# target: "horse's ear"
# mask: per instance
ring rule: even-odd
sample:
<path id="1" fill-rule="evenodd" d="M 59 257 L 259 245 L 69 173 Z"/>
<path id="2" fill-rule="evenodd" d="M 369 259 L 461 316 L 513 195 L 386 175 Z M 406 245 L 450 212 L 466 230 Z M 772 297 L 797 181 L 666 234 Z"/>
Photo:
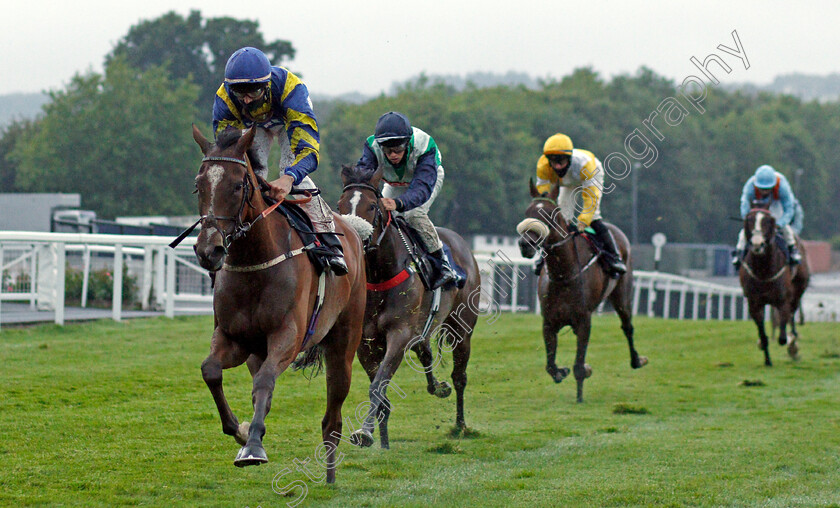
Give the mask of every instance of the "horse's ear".
<path id="1" fill-rule="evenodd" d="M 209 142 L 200 131 L 195 124 L 192 124 L 193 137 L 196 142 L 199 146 L 203 154 L 206 155 L 212 143 Z"/>
<path id="2" fill-rule="evenodd" d="M 384 171 L 384 167 L 380 166 L 372 175 L 369 182 L 374 187 L 378 188 L 383 176 Z"/>
<path id="3" fill-rule="evenodd" d="M 350 180 L 355 173 L 355 169 L 354 166 L 347 165 L 342 163 L 341 177 L 343 186 L 347 186 Z"/>
<path id="4" fill-rule="evenodd" d="M 256 131 L 256 127 L 254 124 L 251 128 L 247 129 L 243 135 L 239 139 L 236 146 L 238 153 L 245 153 L 252 143 L 255 136 Z"/>
<path id="5" fill-rule="evenodd" d="M 552 201 L 556 201 L 559 194 L 560 185 L 559 182 L 555 182 L 551 187 L 547 197 L 551 199 Z"/>
<path id="6" fill-rule="evenodd" d="M 533 198 L 540 196 L 540 194 L 536 187 L 535 182 L 534 184 L 533 178 L 529 178 L 529 186 L 530 196 Z"/>

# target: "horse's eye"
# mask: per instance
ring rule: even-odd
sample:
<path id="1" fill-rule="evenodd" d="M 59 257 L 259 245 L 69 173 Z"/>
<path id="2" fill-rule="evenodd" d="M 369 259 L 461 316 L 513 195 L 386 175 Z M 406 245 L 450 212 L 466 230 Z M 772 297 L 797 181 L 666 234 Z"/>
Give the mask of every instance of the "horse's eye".
<path id="1" fill-rule="evenodd" d="M 243 186 L 243 184 L 241 183 L 237 183 L 234 187 L 234 192 L 238 192 L 242 190 Z"/>
<path id="2" fill-rule="evenodd" d="M 371 203 L 369 209 L 369 210 L 373 211 L 377 208 L 376 203 Z"/>

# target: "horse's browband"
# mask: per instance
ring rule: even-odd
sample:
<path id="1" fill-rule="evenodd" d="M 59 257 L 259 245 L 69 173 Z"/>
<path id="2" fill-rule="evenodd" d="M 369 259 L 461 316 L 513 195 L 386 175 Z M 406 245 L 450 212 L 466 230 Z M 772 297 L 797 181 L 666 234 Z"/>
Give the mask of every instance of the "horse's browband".
<path id="1" fill-rule="evenodd" d="M 240 164 L 246 167 L 248 166 L 247 161 L 243 159 L 238 159 L 233 157 L 212 156 L 208 157 L 204 157 L 201 162 L 213 161 L 228 162 L 232 162 Z"/>

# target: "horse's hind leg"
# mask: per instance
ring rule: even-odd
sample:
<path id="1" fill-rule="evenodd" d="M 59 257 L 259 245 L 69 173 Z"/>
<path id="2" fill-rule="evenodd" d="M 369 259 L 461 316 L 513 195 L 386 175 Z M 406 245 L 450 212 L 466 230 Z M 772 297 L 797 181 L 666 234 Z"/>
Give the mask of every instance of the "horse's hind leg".
<path id="1" fill-rule="evenodd" d="M 326 466 L 327 464 L 326 483 L 335 483 L 336 451 L 341 435 L 342 428 L 341 409 L 350 389 L 352 369 L 352 364 L 356 348 L 351 346 L 345 341 L 331 342 L 326 349 L 325 356 L 327 387 L 327 407 L 322 422 L 322 438 L 327 447 Z"/>
<path id="2" fill-rule="evenodd" d="M 577 338 L 577 348 L 575 362 L 573 369 L 574 375 L 577 382 L 577 403 L 583 403 L 583 386 L 584 380 L 592 375 L 592 368 L 585 363 L 585 359 L 591 330 L 591 315 L 586 318 L 573 326 L 575 334 Z"/>
<path id="3" fill-rule="evenodd" d="M 567 367 L 558 368 L 556 364 L 557 333 L 561 327 L 544 318 L 543 323 L 543 335 L 546 352 L 546 372 L 551 376 L 555 383 L 559 383 L 569 375 L 570 371 Z"/>
<path id="4" fill-rule="evenodd" d="M 466 428 L 464 412 L 464 395 L 467 382 L 467 376 L 466 369 L 469 361 L 471 350 L 471 331 L 467 331 L 462 336 L 456 337 L 458 341 L 453 350 L 453 369 L 451 375 L 456 392 L 456 428 L 461 429 Z"/>
<path id="5" fill-rule="evenodd" d="M 626 338 L 629 347 L 631 368 L 636 369 L 643 367 L 648 364 L 648 358 L 643 356 L 638 355 L 634 345 L 634 328 L 632 324 L 632 294 L 622 286 L 615 290 L 609 299 L 621 322 L 621 328 Z"/>
<path id="6" fill-rule="evenodd" d="M 223 333 L 216 329 L 211 344 L 211 351 L 207 358 L 202 362 L 201 368 L 202 376 L 214 399 L 221 419 L 223 432 L 234 437 L 239 444 L 244 444 L 248 434 L 249 425 L 246 421 L 240 425 L 226 400 L 223 389 L 223 370 L 241 365 L 250 355 L 241 348 L 236 343 L 229 340 Z"/>
<path id="7" fill-rule="evenodd" d="M 769 339 L 766 333 L 764 321 L 765 314 L 764 305 L 751 302 L 749 304 L 749 311 L 751 316 L 757 327 L 759 334 L 759 347 L 764 353 L 766 366 L 772 366 L 769 354 Z"/>

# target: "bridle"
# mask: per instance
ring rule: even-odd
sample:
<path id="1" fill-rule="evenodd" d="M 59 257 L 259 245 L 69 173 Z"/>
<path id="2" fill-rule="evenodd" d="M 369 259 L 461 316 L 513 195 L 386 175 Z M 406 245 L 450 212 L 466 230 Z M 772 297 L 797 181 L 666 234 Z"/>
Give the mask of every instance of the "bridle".
<path id="1" fill-rule="evenodd" d="M 178 236 L 169 246 L 174 248 L 200 224 L 204 227 L 210 227 L 216 230 L 222 237 L 222 248 L 227 256 L 230 245 L 238 239 L 246 235 L 254 225 L 274 210 L 282 201 L 278 202 L 267 208 L 252 221 L 248 222 L 242 220 L 242 216 L 246 203 L 251 209 L 255 208 L 251 201 L 254 191 L 254 187 L 249 177 L 247 170 L 243 178 L 243 196 L 236 216 L 217 216 L 211 213 L 200 216 L 197 221 Z M 207 156 L 202 159 L 202 163 L 210 161 L 225 162 L 233 162 L 249 168 L 247 156 L 242 159 L 232 157 L 216 156 Z M 219 221 L 229 221 L 234 223 L 233 229 L 229 234 L 219 225 Z"/>
<path id="2" fill-rule="evenodd" d="M 392 221 L 392 215 L 390 211 L 387 211 L 387 221 L 381 209 L 379 201 L 382 197 L 381 193 L 378 188 L 368 183 L 353 183 L 346 185 L 341 192 L 346 192 L 347 190 L 357 188 L 372 191 L 377 199 L 376 203 L 374 219 L 372 223 L 374 231 L 381 226 L 381 231 L 375 242 L 371 244 L 369 238 L 364 241 L 364 249 L 366 253 L 378 247 Z"/>

